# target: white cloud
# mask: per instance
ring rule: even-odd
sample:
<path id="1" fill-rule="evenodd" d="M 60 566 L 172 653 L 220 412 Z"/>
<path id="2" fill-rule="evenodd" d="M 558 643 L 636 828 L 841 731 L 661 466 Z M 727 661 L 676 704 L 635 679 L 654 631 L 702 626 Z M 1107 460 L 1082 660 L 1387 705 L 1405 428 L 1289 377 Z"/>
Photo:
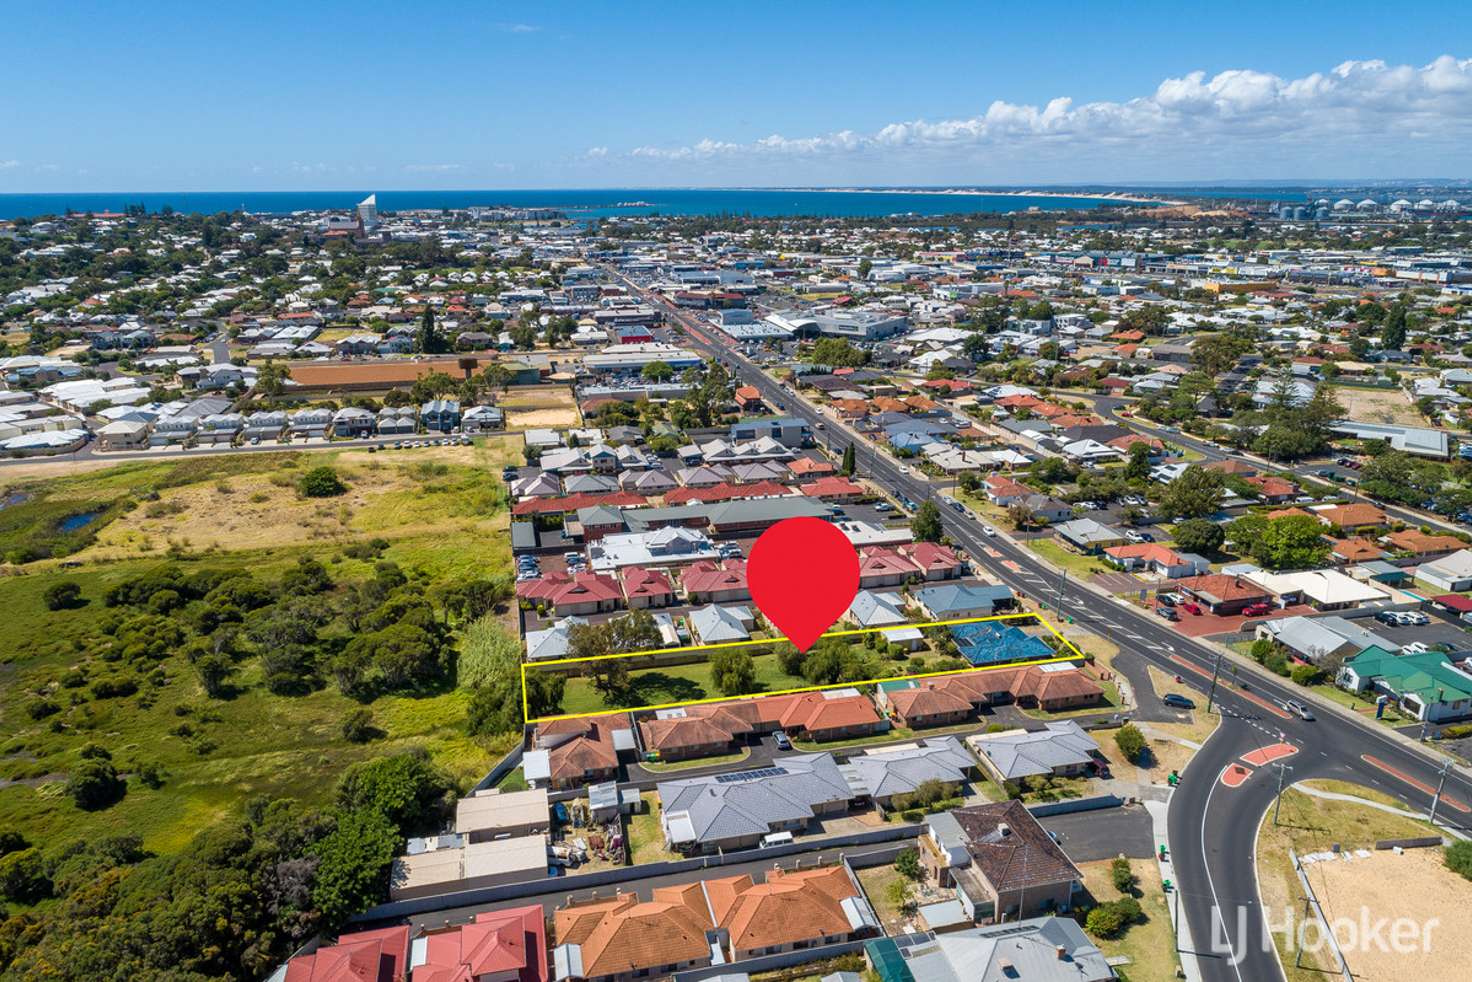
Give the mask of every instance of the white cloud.
<path id="1" fill-rule="evenodd" d="M 606 157 L 610 150 L 605 146 L 596 146 L 586 150 L 586 156 L 593 158 L 599 158 Z"/>
<path id="2" fill-rule="evenodd" d="M 523 23 L 505 22 L 496 25 L 499 30 L 506 33 L 525 34 L 535 33 L 541 30 L 540 26 Z"/>
<path id="3" fill-rule="evenodd" d="M 406 172 L 415 173 L 446 173 L 461 170 L 463 165 L 456 163 L 428 163 L 426 164 L 406 164 L 403 168 Z"/>
<path id="4" fill-rule="evenodd" d="M 19 167 L 21 162 L 15 159 L 7 159 L 5 160 L 0 160 L 0 169 L 10 169 Z"/>
<path id="5" fill-rule="evenodd" d="M 1472 60 L 1445 55 L 1422 67 L 1392 66 L 1378 60 L 1345 62 L 1330 70 L 1292 79 L 1249 69 L 1232 69 L 1209 77 L 1200 71 L 1162 81 L 1152 93 L 1121 102 L 1083 102 L 1058 96 L 1042 106 L 994 101 L 978 114 L 966 118 L 893 122 L 867 134 L 846 130 L 795 138 L 777 134 L 744 143 L 707 138 L 686 146 L 635 146 L 626 156 L 651 161 L 690 163 L 728 161 L 733 164 L 799 158 L 897 164 L 941 158 L 974 165 L 1002 159 L 1060 162 L 1066 158 L 1086 173 L 1091 156 L 1099 153 L 1119 159 L 1193 161 L 1228 171 L 1243 162 L 1311 160 L 1353 165 L 1359 158 L 1410 153 L 1429 144 L 1463 153 L 1472 143 Z"/>

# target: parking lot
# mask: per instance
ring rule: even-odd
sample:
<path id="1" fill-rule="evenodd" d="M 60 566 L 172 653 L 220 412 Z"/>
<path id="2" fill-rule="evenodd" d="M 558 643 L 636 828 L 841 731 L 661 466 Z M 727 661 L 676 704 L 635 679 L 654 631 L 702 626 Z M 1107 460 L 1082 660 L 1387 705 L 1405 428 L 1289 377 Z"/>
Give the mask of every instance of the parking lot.
<path id="1" fill-rule="evenodd" d="M 1428 624 L 1411 626 L 1389 625 L 1373 618 L 1357 619 L 1355 623 L 1403 648 L 1408 645 L 1419 643 L 1432 647 L 1445 644 L 1452 652 L 1472 651 L 1472 635 L 1460 628 L 1431 617 Z"/>

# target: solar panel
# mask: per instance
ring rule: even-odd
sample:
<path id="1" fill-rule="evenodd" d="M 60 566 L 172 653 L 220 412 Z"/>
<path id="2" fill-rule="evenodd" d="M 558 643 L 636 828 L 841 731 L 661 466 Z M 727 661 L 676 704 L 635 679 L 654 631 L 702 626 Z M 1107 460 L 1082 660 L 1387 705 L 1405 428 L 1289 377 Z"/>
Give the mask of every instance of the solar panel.
<path id="1" fill-rule="evenodd" d="M 715 775 L 716 783 L 730 783 L 742 781 L 758 780 L 782 775 L 788 773 L 781 767 L 770 767 L 747 771 Z"/>

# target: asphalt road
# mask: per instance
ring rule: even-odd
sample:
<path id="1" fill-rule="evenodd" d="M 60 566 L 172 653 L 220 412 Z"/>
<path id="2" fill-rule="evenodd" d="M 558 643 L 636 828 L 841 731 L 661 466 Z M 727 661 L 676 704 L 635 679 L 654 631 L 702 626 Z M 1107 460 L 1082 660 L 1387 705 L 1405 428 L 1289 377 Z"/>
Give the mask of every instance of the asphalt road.
<path id="1" fill-rule="evenodd" d="M 1283 978 L 1276 956 L 1247 941 L 1264 933 L 1252 871 L 1252 844 L 1267 783 L 1259 774 L 1243 788 L 1213 801 L 1214 764 L 1281 738 L 1301 748 L 1292 761 L 1292 780 L 1331 775 L 1377 788 L 1422 812 L 1438 782 L 1438 764 L 1371 726 L 1324 711 L 1311 723 L 1280 712 L 1282 704 L 1302 695 L 1277 677 L 1247 666 L 1231 671 L 1216 689 L 1216 704 L 1231 717 L 1193 763 L 1189 786 L 1198 789 L 1176 797 L 1170 808 L 1171 842 L 1177 856 L 1177 875 L 1185 886 L 1183 910 L 1195 939 L 1211 940 L 1213 925 L 1242 959 L 1206 958 L 1201 963 L 1206 980 L 1266 980 Z M 1151 663 L 1204 689 L 1220 656 L 1204 643 L 1183 636 L 1136 608 L 1080 587 L 1004 536 L 985 537 L 979 525 L 938 501 L 946 532 L 980 564 L 1017 592 L 1042 599 L 1077 622 L 1121 645 L 1121 660 Z M 842 423 L 830 418 L 773 380 L 710 329 L 654 297 L 653 302 L 685 327 L 689 342 L 736 369 L 743 382 L 757 387 L 770 406 L 805 419 L 830 449 L 854 445 L 859 473 L 916 502 L 936 499 L 936 488 L 923 474 L 902 471 L 899 464 Z M 1471 816 L 1448 805 L 1449 798 L 1472 804 L 1472 782 L 1455 770 L 1447 776 L 1440 818 L 1465 830 Z M 1243 921 L 1237 921 L 1235 906 L 1243 906 Z M 1167 438 L 1186 443 L 1174 432 Z"/>

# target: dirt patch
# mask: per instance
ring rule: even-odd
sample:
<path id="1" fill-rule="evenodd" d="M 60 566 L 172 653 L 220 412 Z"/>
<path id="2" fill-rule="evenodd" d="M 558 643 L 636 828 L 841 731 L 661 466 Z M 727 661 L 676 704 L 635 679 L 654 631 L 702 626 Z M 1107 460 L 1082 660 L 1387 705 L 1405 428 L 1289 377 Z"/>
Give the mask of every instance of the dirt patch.
<path id="1" fill-rule="evenodd" d="M 1365 857 L 1311 863 L 1306 867 L 1308 878 L 1332 924 L 1341 921 L 1346 925 L 1335 930 L 1342 945 L 1354 934 L 1364 935 L 1360 924 L 1387 918 L 1391 926 L 1401 917 L 1423 926 L 1438 921 L 1422 938 L 1429 943 L 1397 951 L 1388 926 L 1384 933 L 1385 944 L 1357 943 L 1344 952 L 1355 978 L 1372 982 L 1406 979 L 1450 979 L 1465 976 L 1467 947 L 1472 943 L 1472 920 L 1464 915 L 1472 904 L 1472 883 L 1445 868 L 1440 849 L 1410 849 L 1399 855 L 1391 851 L 1376 851 Z"/>
<path id="2" fill-rule="evenodd" d="M 518 431 L 534 428 L 562 428 L 581 426 L 581 419 L 576 407 L 569 408 L 528 410 L 506 410 L 507 430 Z"/>
<path id="3" fill-rule="evenodd" d="M 1361 421 L 1404 425 L 1427 426 L 1426 420 L 1415 408 L 1405 392 L 1399 389 L 1367 389 L 1345 386 L 1335 386 L 1333 394 L 1345 408 L 1347 417 Z"/>

